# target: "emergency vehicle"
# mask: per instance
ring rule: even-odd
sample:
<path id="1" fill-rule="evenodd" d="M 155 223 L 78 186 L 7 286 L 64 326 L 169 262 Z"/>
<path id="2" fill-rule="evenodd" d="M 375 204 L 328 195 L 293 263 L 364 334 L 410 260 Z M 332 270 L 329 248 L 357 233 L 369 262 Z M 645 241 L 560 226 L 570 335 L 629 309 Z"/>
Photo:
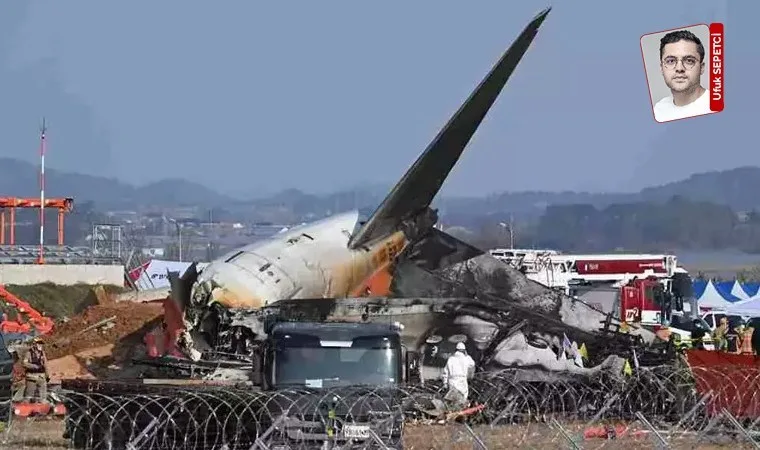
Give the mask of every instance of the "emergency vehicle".
<path id="1" fill-rule="evenodd" d="M 579 299 L 606 313 L 611 313 L 624 322 L 653 326 L 661 326 L 673 310 L 683 310 L 683 301 L 690 296 L 691 280 L 686 270 L 678 266 L 676 256 L 665 254 L 563 254 L 555 250 L 517 249 L 491 249 L 490 255 L 505 262 L 522 272 L 530 279 Z"/>

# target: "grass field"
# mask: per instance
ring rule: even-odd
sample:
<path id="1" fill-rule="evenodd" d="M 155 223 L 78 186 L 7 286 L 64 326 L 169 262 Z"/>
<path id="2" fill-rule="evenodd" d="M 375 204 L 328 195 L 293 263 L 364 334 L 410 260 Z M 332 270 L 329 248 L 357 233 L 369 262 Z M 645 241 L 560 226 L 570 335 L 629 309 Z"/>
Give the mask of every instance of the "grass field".
<path id="1" fill-rule="evenodd" d="M 473 430 L 489 450 L 514 449 L 566 449 L 572 447 L 559 430 L 543 424 L 501 426 L 492 428 L 487 426 L 475 426 Z M 39 420 L 15 421 L 0 442 L 0 449 L 68 449 L 67 441 L 61 438 L 63 428 L 61 420 L 37 419 Z M 468 431 L 461 424 L 435 425 L 408 424 L 404 436 L 404 448 L 411 450 L 469 450 L 477 447 Z M 654 436 L 645 433 L 613 440 L 595 439 L 582 441 L 579 436 L 585 425 L 579 424 L 564 424 L 565 431 L 574 438 L 580 447 L 587 449 L 620 449 L 631 450 L 656 448 Z M 669 440 L 670 449 L 749 449 L 754 448 L 748 443 L 738 442 L 727 437 L 723 442 L 713 442 L 705 441 L 697 443 L 696 434 L 685 434 L 681 436 L 675 436 Z"/>

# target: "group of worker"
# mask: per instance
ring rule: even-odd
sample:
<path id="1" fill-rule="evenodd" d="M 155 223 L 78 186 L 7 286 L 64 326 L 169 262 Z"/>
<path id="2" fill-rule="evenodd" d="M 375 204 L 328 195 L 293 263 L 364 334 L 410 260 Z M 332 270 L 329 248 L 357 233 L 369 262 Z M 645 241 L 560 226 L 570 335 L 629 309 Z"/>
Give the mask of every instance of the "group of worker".
<path id="1" fill-rule="evenodd" d="M 738 355 L 760 355 L 760 333 L 755 333 L 754 327 L 750 326 L 746 326 L 740 322 L 729 322 L 728 317 L 722 317 L 716 329 L 710 333 L 709 329 L 704 329 L 699 320 L 695 320 L 694 329 L 691 334 L 691 346 L 697 349 L 705 349 L 705 337 L 711 335 L 715 350 Z"/>
<path id="2" fill-rule="evenodd" d="M 718 325 L 713 333 L 713 339 L 716 350 L 723 351 L 733 354 L 760 355 L 760 333 L 754 333 L 754 328 L 750 326 L 745 326 L 740 322 L 730 323 L 727 317 L 722 317 Z"/>

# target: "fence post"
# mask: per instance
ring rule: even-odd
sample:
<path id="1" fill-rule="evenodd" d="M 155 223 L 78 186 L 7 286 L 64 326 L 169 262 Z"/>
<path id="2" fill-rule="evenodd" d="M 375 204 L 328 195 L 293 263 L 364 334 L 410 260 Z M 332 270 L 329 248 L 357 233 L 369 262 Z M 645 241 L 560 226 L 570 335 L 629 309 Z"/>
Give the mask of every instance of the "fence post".
<path id="1" fill-rule="evenodd" d="M 760 444 L 752 438 L 752 437 L 749 433 L 729 411 L 724 407 L 722 410 L 723 415 L 727 417 L 734 427 L 752 444 L 755 449 L 760 449 Z"/>
<path id="2" fill-rule="evenodd" d="M 249 450 L 270 450 L 268 445 L 263 441 L 273 432 L 278 428 L 280 424 L 286 420 L 286 416 L 280 415 L 264 433 L 257 437 L 254 443 Z"/>
<path id="3" fill-rule="evenodd" d="M 551 422 L 554 427 L 558 428 L 560 432 L 563 436 L 571 445 L 575 450 L 581 450 L 581 448 L 570 435 L 555 418 L 551 418 Z"/>
<path id="4" fill-rule="evenodd" d="M 638 420 L 644 424 L 654 435 L 657 439 L 663 448 L 669 448 L 669 444 L 664 438 L 654 427 L 646 418 L 641 412 L 636 412 L 636 416 Z"/>
<path id="5" fill-rule="evenodd" d="M 482 440 L 467 423 L 463 423 L 464 428 L 466 429 L 471 436 L 475 442 L 477 447 L 478 447 L 482 450 L 488 450 L 487 446 L 485 444 Z"/>
<path id="6" fill-rule="evenodd" d="M 135 450 L 139 449 L 142 441 L 147 438 L 149 433 L 157 426 L 158 422 L 158 418 L 154 418 L 137 436 L 126 444 L 127 450 Z"/>
<path id="7" fill-rule="evenodd" d="M 706 403 L 713 394 L 713 391 L 709 391 L 709 392 L 702 396 L 699 401 L 695 404 L 673 428 L 673 432 L 669 435 L 668 441 L 672 442 L 675 436 L 676 431 L 682 427 L 684 423 L 697 413 L 699 409 Z M 688 431 L 684 430 L 679 437 L 683 437 Z"/>
<path id="8" fill-rule="evenodd" d="M 371 439 L 370 441 L 366 442 L 363 448 L 367 449 L 370 448 L 370 444 L 374 441 L 379 447 L 382 450 L 388 450 L 388 447 L 386 445 L 373 429 L 370 428 L 368 431 Z"/>
<path id="9" fill-rule="evenodd" d="M 698 438 L 694 445 L 696 445 L 700 443 L 704 437 L 706 437 L 709 432 L 717 425 L 724 416 L 724 414 L 722 411 L 714 416 L 703 430 L 701 430 L 697 437 Z"/>

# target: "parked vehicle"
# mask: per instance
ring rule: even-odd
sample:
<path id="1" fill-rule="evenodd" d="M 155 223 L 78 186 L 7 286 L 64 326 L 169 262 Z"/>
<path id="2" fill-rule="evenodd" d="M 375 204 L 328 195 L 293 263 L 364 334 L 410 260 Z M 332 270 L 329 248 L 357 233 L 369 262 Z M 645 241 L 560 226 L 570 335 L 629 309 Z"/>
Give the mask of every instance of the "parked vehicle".
<path id="1" fill-rule="evenodd" d="M 669 330 L 678 336 L 678 340 L 681 344 L 681 347 L 690 348 L 694 347 L 692 342 L 693 334 L 700 327 L 705 333 L 702 339 L 703 346 L 705 350 L 715 350 L 714 342 L 712 338 L 711 330 L 707 322 L 702 318 L 695 318 L 680 312 L 673 312 L 671 318 Z"/>

